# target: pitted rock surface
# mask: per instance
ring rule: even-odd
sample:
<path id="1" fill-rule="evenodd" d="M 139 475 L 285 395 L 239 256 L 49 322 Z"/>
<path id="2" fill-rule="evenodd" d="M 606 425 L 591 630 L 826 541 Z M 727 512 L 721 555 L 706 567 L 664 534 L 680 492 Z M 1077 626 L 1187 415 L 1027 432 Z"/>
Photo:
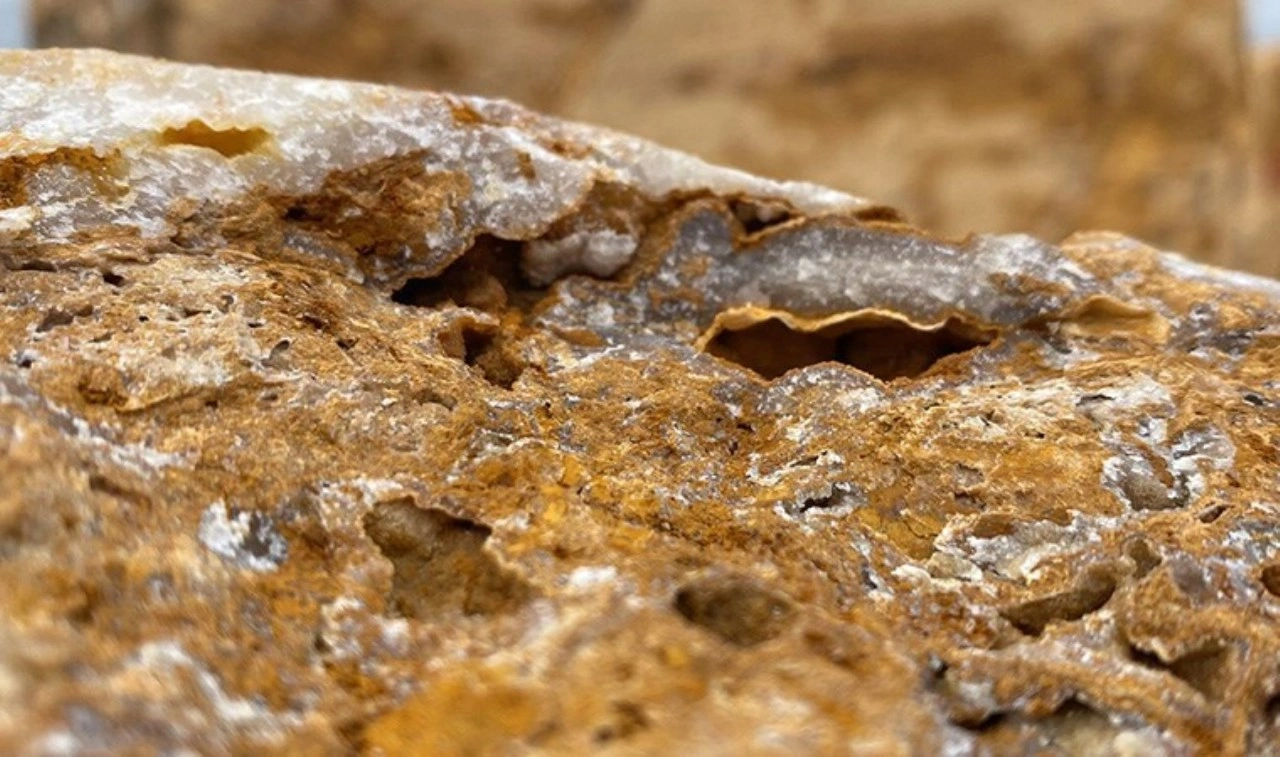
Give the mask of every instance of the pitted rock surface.
<path id="1" fill-rule="evenodd" d="M 0 582 L 0 749 L 7 752 L 135 751 L 393 753 L 1276 753 L 1280 730 L 1280 481 L 1280 283 L 1196 264 L 1113 234 L 1076 235 L 1058 247 L 1016 235 L 947 240 L 903 224 L 892 211 L 819 187 L 761 180 L 609 131 L 551 120 L 503 102 L 170 64 L 97 52 L 0 53 Z"/>

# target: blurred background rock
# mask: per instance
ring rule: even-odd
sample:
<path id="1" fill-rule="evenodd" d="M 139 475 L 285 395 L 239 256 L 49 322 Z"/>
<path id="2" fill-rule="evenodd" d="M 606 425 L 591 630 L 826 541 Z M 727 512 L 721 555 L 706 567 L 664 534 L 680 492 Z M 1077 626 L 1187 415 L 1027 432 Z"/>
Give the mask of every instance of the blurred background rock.
<path id="1" fill-rule="evenodd" d="M 560 0 L 28 0 L 35 46 L 96 46 L 196 62 L 368 80 L 510 98 L 540 110 L 612 126 L 764 175 L 813 180 L 897 206 L 917 224 L 952 236 L 978 231 L 1024 231 L 1052 241 L 1078 229 L 1111 228 L 1205 260 L 1280 275 L 1280 175 L 1280 55 L 1268 52 L 1245 27 L 1246 9 L 1232 0 Z M 1280 0 L 1254 0 L 1252 17 L 1263 31 Z"/>

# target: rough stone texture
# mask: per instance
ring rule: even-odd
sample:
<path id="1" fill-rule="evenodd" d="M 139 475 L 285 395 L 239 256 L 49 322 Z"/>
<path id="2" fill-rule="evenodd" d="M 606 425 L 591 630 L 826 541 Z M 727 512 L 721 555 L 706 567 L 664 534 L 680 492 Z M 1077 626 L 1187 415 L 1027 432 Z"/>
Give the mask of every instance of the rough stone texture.
<path id="1" fill-rule="evenodd" d="M 1276 754 L 1280 728 L 1279 282 L 1205 267 L 1110 233 L 1081 234 L 1056 247 L 1022 236 L 978 236 L 957 245 L 895 221 L 891 212 L 825 189 L 755 180 L 634 139 L 485 100 L 191 67 L 100 53 L 0 53 L 0 586 L 0 753 L 195 749 L 201 753 L 876 753 Z"/>
<path id="2" fill-rule="evenodd" d="M 200 62 L 384 81 L 511 98 L 541 110 L 610 125 L 758 173 L 811 180 L 884 200 L 927 228 L 958 236 L 973 231 L 1018 231 L 1055 241 L 1078 228 L 1114 229 L 1215 262 L 1244 267 L 1253 259 L 1240 245 L 1237 210 L 1244 200 L 1247 119 L 1238 0 L 945 0 L 738 0 L 731 4 L 682 0 L 344 0 L 36 0 L 39 40 L 43 45 L 92 45 Z"/>

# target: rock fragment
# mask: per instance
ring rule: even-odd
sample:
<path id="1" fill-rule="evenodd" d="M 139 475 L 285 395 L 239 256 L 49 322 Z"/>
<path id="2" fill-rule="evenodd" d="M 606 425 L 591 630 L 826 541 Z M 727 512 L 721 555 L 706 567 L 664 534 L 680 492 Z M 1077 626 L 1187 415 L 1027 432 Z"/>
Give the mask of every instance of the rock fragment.
<path id="1" fill-rule="evenodd" d="M 1200 265 L 1110 233 L 1079 234 L 1056 246 L 1018 235 L 949 240 L 903 224 L 871 203 L 810 185 L 756 179 L 621 135 L 479 99 L 179 65 L 97 52 L 0 54 L 0 543 L 0 751 L 401 752 L 586 751 L 795 753 L 1005 751 L 1266 753 L 1276 742 L 1280 502 L 1275 501 L 1280 398 L 1280 283 Z M 635 245 L 568 251 L 564 239 L 608 230 Z"/>

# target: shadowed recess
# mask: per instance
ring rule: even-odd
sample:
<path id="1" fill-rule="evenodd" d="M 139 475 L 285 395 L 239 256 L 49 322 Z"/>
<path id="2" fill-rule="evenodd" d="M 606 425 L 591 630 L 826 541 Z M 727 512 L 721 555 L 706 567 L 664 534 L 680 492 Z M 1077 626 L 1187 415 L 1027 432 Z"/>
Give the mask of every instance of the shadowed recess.
<path id="1" fill-rule="evenodd" d="M 395 567 L 389 601 L 390 608 L 403 616 L 416 619 L 428 619 L 456 611 L 469 615 L 486 615 L 515 609 L 529 597 L 529 589 L 525 584 L 505 571 L 483 547 L 492 530 L 485 525 L 450 515 L 442 510 L 421 508 L 409 501 L 402 500 L 379 505 L 364 517 L 364 530 Z"/>
<path id="2" fill-rule="evenodd" d="M 400 304 L 430 308 L 439 308 L 447 306 L 468 307 L 492 313 L 500 313 L 509 308 L 528 312 L 545 294 L 545 290 L 530 285 L 519 271 L 519 254 L 521 243 L 480 234 L 469 249 L 436 276 L 409 279 L 391 295 L 392 300 Z"/>
<path id="3" fill-rule="evenodd" d="M 228 159 L 253 152 L 262 147 L 270 138 L 268 132 L 258 126 L 247 129 L 234 128 L 214 129 L 202 120 L 196 119 L 181 127 L 172 127 L 164 130 L 159 137 L 159 143 L 164 146 L 185 145 L 212 149 Z"/>
<path id="4" fill-rule="evenodd" d="M 778 636 L 786 627 L 793 613 L 790 603 L 785 599 L 747 579 L 737 578 L 709 578 L 686 585 L 677 592 L 675 599 L 675 609 L 687 620 L 710 631 L 729 643 L 743 647 L 753 646 Z"/>
<path id="5" fill-rule="evenodd" d="M 1277 597 L 1280 597 L 1280 563 L 1275 563 L 1263 567 L 1260 573 L 1260 579 L 1267 592 Z"/>
<path id="6" fill-rule="evenodd" d="M 1026 635 L 1039 636 L 1050 623 L 1076 620 L 1099 609 L 1109 601 L 1116 588 L 1116 580 L 1111 570 L 1105 567 L 1097 566 L 1084 571 L 1073 588 L 1045 597 L 1031 600 L 1005 608 L 999 612 L 1007 620 Z"/>
<path id="7" fill-rule="evenodd" d="M 1158 655 L 1130 644 L 1129 655 L 1133 661 L 1152 669 L 1167 672 L 1182 680 L 1211 701 L 1222 701 L 1232 681 L 1232 651 L 1230 647 L 1216 640 L 1210 640 L 1201 646 L 1179 657 L 1167 662 Z"/>
<path id="8" fill-rule="evenodd" d="M 835 362 L 853 367 L 883 381 L 921 376 L 942 359 L 989 344 L 996 334 L 992 331 L 974 327 L 956 318 L 950 318 L 940 326 L 928 328 L 918 326 L 896 314 L 878 311 L 861 311 L 818 319 L 808 319 L 783 311 L 749 307 L 723 312 L 699 342 L 707 353 L 747 368 L 766 379 L 774 379 L 789 371 L 825 362 Z"/>

